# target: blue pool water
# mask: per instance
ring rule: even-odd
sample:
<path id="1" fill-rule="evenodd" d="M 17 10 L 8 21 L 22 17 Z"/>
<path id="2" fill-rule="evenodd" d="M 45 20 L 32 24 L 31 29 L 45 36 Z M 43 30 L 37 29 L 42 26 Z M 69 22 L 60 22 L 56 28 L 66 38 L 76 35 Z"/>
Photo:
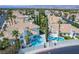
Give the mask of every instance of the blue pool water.
<path id="1" fill-rule="evenodd" d="M 32 46 L 38 46 L 42 43 L 44 42 L 42 37 L 39 35 L 32 35 L 30 38 L 30 42 Z"/>
<path id="2" fill-rule="evenodd" d="M 55 40 L 60 41 L 64 41 L 64 38 L 62 37 L 58 37 L 48 36 L 48 40 Z"/>

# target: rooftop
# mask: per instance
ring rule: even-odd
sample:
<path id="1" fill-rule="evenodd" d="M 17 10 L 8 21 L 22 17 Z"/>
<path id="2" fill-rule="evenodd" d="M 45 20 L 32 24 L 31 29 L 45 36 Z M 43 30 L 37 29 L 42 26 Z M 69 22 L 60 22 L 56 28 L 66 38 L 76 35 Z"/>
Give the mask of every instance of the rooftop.
<path id="1" fill-rule="evenodd" d="M 65 33 L 69 33 L 73 31 L 76 33 L 79 33 L 79 28 L 74 27 L 70 24 L 60 24 L 60 30 L 61 32 Z M 52 30 L 52 32 L 54 32 L 59 31 L 59 24 L 52 24 L 52 28 L 51 26 Z"/>

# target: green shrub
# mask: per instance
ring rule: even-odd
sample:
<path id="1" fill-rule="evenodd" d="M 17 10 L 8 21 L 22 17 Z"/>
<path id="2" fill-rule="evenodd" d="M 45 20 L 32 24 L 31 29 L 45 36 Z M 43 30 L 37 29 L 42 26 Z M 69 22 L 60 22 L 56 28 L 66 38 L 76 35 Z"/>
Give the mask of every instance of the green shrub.
<path id="1" fill-rule="evenodd" d="M 2 32 L 0 32 L 0 36 L 4 36 L 4 33 Z"/>
<path id="2" fill-rule="evenodd" d="M 69 36 L 64 36 L 65 40 L 70 40 L 73 39 Z"/>
<path id="3" fill-rule="evenodd" d="M 28 44 L 29 40 L 29 35 L 26 35 L 25 38 L 25 39 Z"/>
<path id="4" fill-rule="evenodd" d="M 71 25 L 76 27 L 79 28 L 79 24 L 77 23 L 74 23 Z"/>
<path id="5" fill-rule="evenodd" d="M 79 36 L 76 36 L 77 39 L 79 39 Z"/>
<path id="6" fill-rule="evenodd" d="M 3 38 L 3 41 L 0 41 L 0 49 L 4 49 L 8 47 L 10 44 L 9 43 L 9 39 L 7 38 Z"/>

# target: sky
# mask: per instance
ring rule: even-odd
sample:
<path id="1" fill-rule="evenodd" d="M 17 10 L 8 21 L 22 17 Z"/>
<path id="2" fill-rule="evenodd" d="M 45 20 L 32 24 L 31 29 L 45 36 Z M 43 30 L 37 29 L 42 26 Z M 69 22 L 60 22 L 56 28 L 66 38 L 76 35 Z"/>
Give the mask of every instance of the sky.
<path id="1" fill-rule="evenodd" d="M 0 5 L 0 8 L 55 8 L 62 9 L 60 8 L 67 9 L 79 9 L 79 5 Z"/>

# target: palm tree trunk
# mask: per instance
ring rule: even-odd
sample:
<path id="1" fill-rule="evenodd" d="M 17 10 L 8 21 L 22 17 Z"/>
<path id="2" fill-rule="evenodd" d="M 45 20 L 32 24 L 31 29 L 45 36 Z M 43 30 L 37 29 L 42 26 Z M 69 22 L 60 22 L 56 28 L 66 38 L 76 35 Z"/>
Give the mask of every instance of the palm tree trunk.
<path id="1" fill-rule="evenodd" d="M 46 27 L 45 32 L 46 42 L 44 43 L 44 47 L 45 49 L 48 45 L 47 46 L 48 38 L 48 20 L 46 16 L 45 18 L 46 22 L 46 26 L 45 29 Z"/>
<path id="2" fill-rule="evenodd" d="M 11 17 L 11 22 L 13 26 L 13 21 Z"/>
<path id="3" fill-rule="evenodd" d="M 18 38 L 16 36 L 16 44 L 15 42 L 16 46 L 16 51 L 18 54 L 18 52 L 20 48 L 20 42 Z"/>
<path id="4" fill-rule="evenodd" d="M 47 17 L 45 17 L 46 21 L 46 42 L 48 42 L 48 21 Z"/>
<path id="5" fill-rule="evenodd" d="M 59 32 L 58 37 L 60 37 L 60 22 L 59 25 Z"/>

